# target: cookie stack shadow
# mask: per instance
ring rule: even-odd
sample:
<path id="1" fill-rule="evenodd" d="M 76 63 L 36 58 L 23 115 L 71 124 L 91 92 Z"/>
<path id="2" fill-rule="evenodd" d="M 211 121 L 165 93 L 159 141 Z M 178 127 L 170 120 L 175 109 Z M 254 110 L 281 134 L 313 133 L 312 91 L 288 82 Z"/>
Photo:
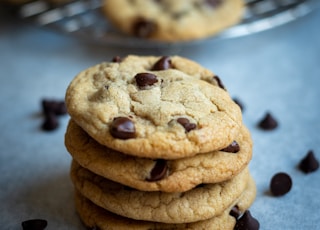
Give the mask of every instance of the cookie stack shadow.
<path id="1" fill-rule="evenodd" d="M 84 224 L 88 227 L 94 229 L 219 229 L 234 229 L 237 223 L 248 211 L 256 196 L 256 189 L 255 184 L 250 174 L 248 166 L 252 156 L 252 142 L 250 134 L 241 119 L 235 122 L 239 125 L 237 132 L 227 130 L 218 130 L 226 136 L 234 137 L 232 141 L 223 147 L 180 157 L 147 157 L 139 153 L 139 147 L 135 148 L 136 154 L 121 152 L 117 148 L 104 145 L 86 131 L 83 125 L 83 121 L 72 112 L 65 136 L 65 144 L 72 157 L 71 172 L 71 178 L 75 188 L 75 199 L 76 209 Z M 188 133 L 196 129 L 188 119 L 184 117 L 178 122 Z M 212 89 L 219 88 L 218 92 L 228 96 L 227 91 L 220 86 L 216 76 L 214 78 L 217 82 Z M 179 71 L 177 61 L 186 61 L 177 57 L 170 60 Z M 232 100 L 228 98 L 226 105 L 240 110 Z M 69 110 L 72 105 L 67 99 Z M 200 77 L 199 81 L 208 81 Z M 131 140 L 130 136 L 123 141 Z M 158 60 L 155 56 L 151 60 Z M 71 88 L 68 89 L 70 95 Z"/>

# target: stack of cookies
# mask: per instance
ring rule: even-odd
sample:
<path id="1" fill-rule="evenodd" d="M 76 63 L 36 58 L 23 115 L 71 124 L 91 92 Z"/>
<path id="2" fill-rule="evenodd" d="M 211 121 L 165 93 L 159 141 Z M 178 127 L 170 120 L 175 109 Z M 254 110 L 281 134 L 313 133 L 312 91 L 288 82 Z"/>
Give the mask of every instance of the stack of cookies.
<path id="1" fill-rule="evenodd" d="M 177 56 L 168 57 L 140 56 L 128 56 L 124 58 L 116 57 L 111 61 L 91 67 L 77 75 L 69 86 L 66 93 L 66 105 L 71 118 L 65 136 L 65 144 L 72 157 L 71 176 L 75 189 L 75 203 L 79 215 L 86 226 L 95 229 L 233 229 L 242 213 L 249 208 L 255 198 L 256 190 L 254 182 L 247 168 L 252 155 L 252 141 L 249 132 L 242 122 L 242 116 L 240 108 L 232 99 L 217 76 L 193 61 Z"/>

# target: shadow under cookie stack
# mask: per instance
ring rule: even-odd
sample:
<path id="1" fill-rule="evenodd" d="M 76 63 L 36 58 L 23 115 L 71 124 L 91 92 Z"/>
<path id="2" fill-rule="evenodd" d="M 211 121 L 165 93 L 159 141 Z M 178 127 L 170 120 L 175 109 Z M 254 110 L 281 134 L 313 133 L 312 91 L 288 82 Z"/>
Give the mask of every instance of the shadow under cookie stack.
<path id="1" fill-rule="evenodd" d="M 76 209 L 81 219 L 86 226 L 93 229 L 198 229 L 215 230 L 244 229 L 243 219 L 248 219 L 250 215 L 249 208 L 255 198 L 256 188 L 248 168 L 252 155 L 252 141 L 249 132 L 242 122 L 241 109 L 231 98 L 219 78 L 207 69 L 192 61 L 178 56 L 167 57 L 139 56 L 130 55 L 124 58 L 117 57 L 112 60 L 92 67 L 78 74 L 71 82 L 66 93 L 66 105 L 71 118 L 65 136 L 65 144 L 72 157 L 71 178 L 75 188 L 75 199 Z M 253 218 L 250 229 L 258 229 L 259 225 Z"/>

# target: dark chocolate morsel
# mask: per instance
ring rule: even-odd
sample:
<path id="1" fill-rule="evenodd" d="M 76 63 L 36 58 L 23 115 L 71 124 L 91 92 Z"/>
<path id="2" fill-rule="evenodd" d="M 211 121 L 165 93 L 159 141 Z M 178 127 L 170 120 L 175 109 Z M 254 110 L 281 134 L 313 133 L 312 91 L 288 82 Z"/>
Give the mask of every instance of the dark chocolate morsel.
<path id="1" fill-rule="evenodd" d="M 280 196 L 284 195 L 290 191 L 292 187 L 292 180 L 290 176 L 287 173 L 281 172 L 276 174 L 272 177 L 270 184 L 270 189 L 271 193 L 275 196 Z"/>
<path id="2" fill-rule="evenodd" d="M 43 112 L 45 115 L 50 113 L 54 113 L 56 115 L 63 115 L 67 113 L 67 111 L 65 103 L 63 100 L 53 100 L 43 99 L 42 102 L 42 108 Z"/>
<path id="3" fill-rule="evenodd" d="M 259 222 L 253 217 L 252 218 L 251 214 L 249 210 L 246 210 L 242 216 L 236 221 L 236 226 L 235 224 L 234 230 L 258 230 L 260 226 Z"/>
<path id="4" fill-rule="evenodd" d="M 178 117 L 177 122 L 180 124 L 185 128 L 186 132 L 188 132 L 196 128 L 196 124 L 192 123 L 190 123 L 190 121 L 186 118 L 179 118 Z"/>
<path id="5" fill-rule="evenodd" d="M 47 221 L 43 219 L 29 219 L 31 220 L 27 220 L 22 222 L 22 226 L 23 230 L 44 230 L 47 226 Z"/>
<path id="6" fill-rule="evenodd" d="M 220 78 L 216 75 L 214 76 L 213 77 L 213 78 L 217 83 L 220 88 L 225 89 L 225 87 Z"/>
<path id="7" fill-rule="evenodd" d="M 112 58 L 112 62 L 116 63 L 120 63 L 122 60 L 120 56 L 115 56 Z"/>
<path id="8" fill-rule="evenodd" d="M 316 171 L 319 167 L 319 163 L 317 159 L 316 159 L 312 150 L 310 150 L 304 158 L 300 161 L 299 166 L 300 170 L 301 170 L 306 173 L 308 173 Z"/>
<path id="9" fill-rule="evenodd" d="M 244 106 L 242 102 L 237 98 L 233 98 L 233 101 L 239 106 L 242 111 L 244 110 Z"/>
<path id="10" fill-rule="evenodd" d="M 212 8 L 218 7 L 222 4 L 222 0 L 207 0 L 205 1 L 209 6 L 214 7 Z"/>
<path id="11" fill-rule="evenodd" d="M 170 57 L 166 56 L 164 56 L 158 60 L 154 65 L 152 68 L 153 71 L 166 70 L 172 67 L 172 63 Z"/>
<path id="12" fill-rule="evenodd" d="M 268 112 L 267 112 L 265 116 L 258 124 L 258 128 L 259 127 L 264 130 L 271 130 L 275 129 L 278 125 L 278 123 L 272 115 Z"/>
<path id="13" fill-rule="evenodd" d="M 157 82 L 158 82 L 157 76 L 153 74 L 149 73 L 140 73 L 135 75 L 135 79 L 138 86 L 141 88 L 148 86 L 150 86 L 156 83 Z"/>
<path id="14" fill-rule="evenodd" d="M 149 37 L 155 32 L 157 27 L 155 23 L 153 21 L 142 18 L 137 18 L 133 24 L 132 31 L 133 34 L 138 37 L 145 38 Z"/>
<path id="15" fill-rule="evenodd" d="M 147 179 L 147 181 L 153 182 L 151 181 L 157 181 L 162 179 L 167 175 L 168 169 L 167 163 L 166 161 L 162 159 L 158 159 L 155 164 L 151 172 L 150 171 L 150 175 Z"/>
<path id="16" fill-rule="evenodd" d="M 133 122 L 132 120 L 126 117 L 115 117 L 113 121 L 110 128 L 110 132 L 113 137 L 121 139 L 126 139 L 133 138 L 136 136 L 134 123 Z"/>
<path id="17" fill-rule="evenodd" d="M 233 141 L 230 145 L 223 149 L 221 151 L 233 153 L 236 153 L 240 151 L 240 147 L 238 143 L 235 141 Z"/>
<path id="18" fill-rule="evenodd" d="M 54 129 L 58 128 L 59 124 L 58 120 L 55 114 L 51 113 L 49 113 L 45 115 L 45 117 L 44 121 L 41 126 L 42 130 L 49 131 L 56 130 Z"/>
<path id="19" fill-rule="evenodd" d="M 241 216 L 241 213 L 238 206 L 236 205 L 234 206 L 233 206 L 229 213 L 229 215 L 233 216 L 236 220 L 237 219 Z"/>

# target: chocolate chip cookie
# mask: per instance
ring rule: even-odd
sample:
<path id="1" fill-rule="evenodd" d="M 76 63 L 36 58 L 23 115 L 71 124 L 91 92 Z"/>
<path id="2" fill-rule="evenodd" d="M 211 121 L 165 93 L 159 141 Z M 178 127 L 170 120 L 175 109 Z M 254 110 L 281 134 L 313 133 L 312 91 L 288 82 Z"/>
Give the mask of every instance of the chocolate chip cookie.
<path id="1" fill-rule="evenodd" d="M 203 183 L 215 183 L 227 180 L 242 171 L 248 164 L 252 155 L 252 142 L 249 131 L 243 126 L 239 135 L 227 148 L 198 155 L 191 157 L 174 160 L 153 159 L 133 157 L 116 151 L 99 144 L 71 119 L 68 125 L 65 137 L 65 145 L 75 161 L 76 161 L 83 167 L 97 174 L 130 187 L 145 191 L 183 192 Z"/>
<path id="2" fill-rule="evenodd" d="M 220 150 L 231 144 L 238 136 L 242 126 L 242 117 L 240 108 L 232 99 L 228 93 L 219 83 L 217 76 L 199 65 L 190 66 L 183 68 L 189 61 L 180 57 L 170 57 L 170 66 L 162 63 L 163 57 L 150 57 L 128 56 L 120 61 L 103 63 L 84 70 L 73 79 L 66 92 L 66 105 L 69 113 L 73 120 L 80 126 L 93 138 L 101 144 L 125 154 L 156 159 L 175 159 L 188 157 L 215 150 Z"/>
<path id="3" fill-rule="evenodd" d="M 121 31 L 126 34 L 134 36 L 162 41 L 168 41 L 172 42 L 181 41 L 186 41 L 204 38 L 215 34 L 237 23 L 241 20 L 244 10 L 244 4 L 243 0 L 175 0 L 154 0 L 150 1 L 138 0 L 105 0 L 104 9 L 105 14 L 110 21 Z"/>

